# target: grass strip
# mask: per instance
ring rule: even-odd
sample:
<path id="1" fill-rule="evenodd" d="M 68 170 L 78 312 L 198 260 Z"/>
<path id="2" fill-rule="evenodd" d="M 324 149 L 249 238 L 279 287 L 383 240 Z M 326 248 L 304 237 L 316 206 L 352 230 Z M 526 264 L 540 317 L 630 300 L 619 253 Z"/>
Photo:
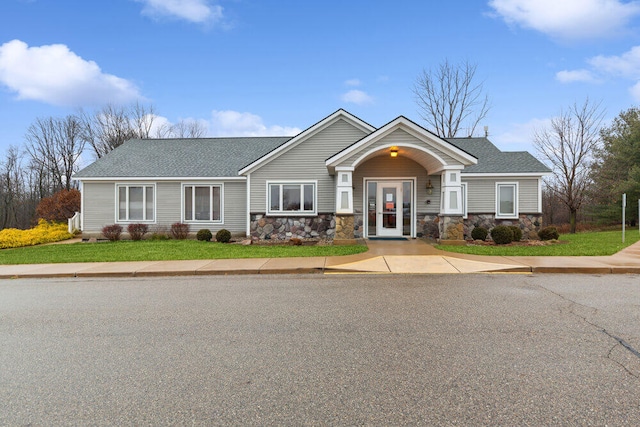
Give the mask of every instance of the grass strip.
<path id="1" fill-rule="evenodd" d="M 247 246 L 198 241 L 194 240 L 177 240 L 157 241 L 145 240 L 143 241 L 128 241 L 45 245 L 1 250 L 0 255 L 0 264 L 34 264 L 84 262 L 150 261 L 247 258 L 274 258 L 291 257 L 338 256 L 355 254 L 367 251 L 367 247 L 363 245 L 329 246 L 303 246 L 251 245 Z"/>
<path id="2" fill-rule="evenodd" d="M 502 245 L 488 246 L 472 245 L 462 246 L 436 245 L 438 249 L 451 252 L 480 255 L 501 256 L 609 256 L 640 240 L 640 233 L 636 230 L 631 230 L 626 232 L 625 243 L 622 243 L 622 231 L 609 231 L 587 232 L 561 235 L 559 241 L 564 243 L 553 244 L 546 246 L 514 246 Z"/>

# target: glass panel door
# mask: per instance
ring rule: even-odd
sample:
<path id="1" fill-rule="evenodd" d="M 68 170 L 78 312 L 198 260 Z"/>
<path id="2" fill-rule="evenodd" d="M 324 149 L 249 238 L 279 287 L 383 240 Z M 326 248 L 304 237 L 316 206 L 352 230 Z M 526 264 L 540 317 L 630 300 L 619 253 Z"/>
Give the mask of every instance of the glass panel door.
<path id="1" fill-rule="evenodd" d="M 402 208 L 403 198 L 402 183 L 388 182 L 379 182 L 377 194 L 377 225 L 376 230 L 378 236 L 385 236 L 389 237 L 402 236 L 403 228 L 403 212 Z"/>

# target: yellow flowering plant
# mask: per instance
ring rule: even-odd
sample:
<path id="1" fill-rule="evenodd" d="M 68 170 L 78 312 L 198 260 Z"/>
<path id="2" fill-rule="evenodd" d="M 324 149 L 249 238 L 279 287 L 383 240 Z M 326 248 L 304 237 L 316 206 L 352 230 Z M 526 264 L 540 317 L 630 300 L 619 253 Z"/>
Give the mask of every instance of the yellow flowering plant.
<path id="1" fill-rule="evenodd" d="M 54 222 L 50 222 L 40 218 L 37 226 L 26 230 L 11 228 L 0 230 L 0 249 L 22 247 L 65 240 L 74 237 L 68 232 L 68 228 L 66 224 Z"/>

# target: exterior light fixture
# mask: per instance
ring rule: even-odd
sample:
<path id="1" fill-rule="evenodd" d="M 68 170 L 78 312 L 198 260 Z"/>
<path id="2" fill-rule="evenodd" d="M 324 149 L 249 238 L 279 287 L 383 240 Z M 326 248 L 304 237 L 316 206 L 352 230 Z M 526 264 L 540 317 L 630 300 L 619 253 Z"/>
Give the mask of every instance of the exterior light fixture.
<path id="1" fill-rule="evenodd" d="M 428 195 L 431 195 L 433 192 L 434 187 L 433 186 L 430 179 L 428 179 L 428 181 L 426 185 L 426 191 Z"/>
<path id="2" fill-rule="evenodd" d="M 392 148 L 390 151 L 390 155 L 392 158 L 396 158 L 398 155 L 398 150 L 396 148 Z"/>

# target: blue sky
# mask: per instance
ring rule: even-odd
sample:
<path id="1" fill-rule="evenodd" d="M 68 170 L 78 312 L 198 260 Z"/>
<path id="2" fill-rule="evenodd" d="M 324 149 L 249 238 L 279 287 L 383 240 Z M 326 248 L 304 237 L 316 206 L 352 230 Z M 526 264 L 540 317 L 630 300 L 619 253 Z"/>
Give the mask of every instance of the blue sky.
<path id="1" fill-rule="evenodd" d="M 419 73 L 447 59 L 452 62 L 468 61 L 477 64 L 477 74 L 491 100 L 492 108 L 481 126 L 488 125 L 490 137 L 502 150 L 532 150 L 532 129 L 543 126 L 564 107 L 589 99 L 602 102 L 609 118 L 640 103 L 640 2 L 616 0 L 494 0 L 406 1 L 178 0 L 1 0 L 0 5 L 0 163 L 9 144 L 22 146 L 27 127 L 38 117 L 58 116 L 111 104 L 152 103 L 157 115 L 156 123 L 174 123 L 183 119 L 201 120 L 210 136 L 295 134 L 341 107 L 377 127 L 401 115 L 423 124 L 411 89 Z"/>

